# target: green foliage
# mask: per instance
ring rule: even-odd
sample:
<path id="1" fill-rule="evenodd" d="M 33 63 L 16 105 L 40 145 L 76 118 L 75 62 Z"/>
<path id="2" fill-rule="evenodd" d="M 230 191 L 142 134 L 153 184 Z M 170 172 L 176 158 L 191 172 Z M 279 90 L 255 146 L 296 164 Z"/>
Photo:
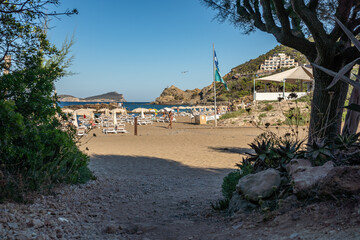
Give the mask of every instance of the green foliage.
<path id="1" fill-rule="evenodd" d="M 270 168 L 274 168 L 282 172 L 286 172 L 285 166 L 301 152 L 299 152 L 301 145 L 304 143 L 301 141 L 289 139 L 289 134 L 285 134 L 284 137 L 278 137 L 273 133 L 269 131 L 262 134 L 257 137 L 254 142 L 248 145 L 256 152 L 253 154 L 247 154 L 250 155 L 246 159 L 247 163 L 252 165 L 254 172 L 258 172 Z"/>
<path id="2" fill-rule="evenodd" d="M 344 150 L 351 148 L 355 144 L 356 144 L 359 138 L 360 134 L 360 133 L 356 133 L 358 134 L 343 135 L 345 136 L 338 135 L 334 142 L 337 149 Z"/>
<path id="3" fill-rule="evenodd" d="M 220 116 L 219 120 L 223 120 L 231 118 L 235 118 L 241 116 L 244 112 L 245 114 L 245 110 L 243 109 L 240 110 L 235 112 L 224 113 L 226 114 L 221 115 L 221 118 Z"/>
<path id="4" fill-rule="evenodd" d="M 310 113 L 308 112 L 302 112 L 300 108 L 298 107 L 294 107 L 296 108 L 290 108 L 289 111 L 285 112 L 286 119 L 284 122 L 285 124 L 290 125 L 302 126 L 308 124 L 309 122 L 310 117 Z"/>
<path id="5" fill-rule="evenodd" d="M 249 61 L 234 68 L 232 70 L 233 73 L 254 73 L 258 70 L 259 70 L 260 65 L 266 61 L 270 57 L 277 53 L 284 53 L 294 59 L 301 64 L 305 64 L 307 61 L 306 57 L 302 54 L 296 50 L 286 46 L 282 45 L 279 45 L 274 48 L 268 52 L 262 55 L 261 55 L 255 59 L 249 60 Z"/>
<path id="6" fill-rule="evenodd" d="M 222 193 L 225 199 L 231 199 L 232 196 L 234 191 L 236 190 L 236 186 L 239 180 L 243 175 L 239 172 L 241 171 L 232 171 L 234 172 L 230 172 L 225 178 L 224 176 L 222 187 Z"/>
<path id="7" fill-rule="evenodd" d="M 71 61 L 65 59 L 71 44 L 65 44 L 63 49 L 45 61 L 44 52 L 40 50 L 36 55 L 23 56 L 23 61 L 25 68 L 16 70 L 6 75 L 0 76 L 0 194 L 0 200 L 7 199 L 22 200 L 26 198 L 26 193 L 30 191 L 47 191 L 57 184 L 62 183 L 83 183 L 92 178 L 92 174 L 88 168 L 89 158 L 78 149 L 74 140 L 74 132 L 71 128 L 67 131 L 60 130 L 61 126 L 59 120 L 61 116 L 61 111 L 57 104 L 57 98 L 53 94 L 54 82 L 66 74 L 65 69 Z"/>
<path id="8" fill-rule="evenodd" d="M 271 111 L 273 109 L 273 105 L 271 104 L 266 104 L 264 108 L 263 107 L 262 111 Z"/>
<path id="9" fill-rule="evenodd" d="M 267 114 L 266 113 L 262 113 L 259 115 L 259 119 L 261 119 L 267 116 Z"/>
<path id="10" fill-rule="evenodd" d="M 224 210 L 226 210 L 229 206 L 230 199 L 221 199 L 219 200 L 215 203 L 216 204 L 211 203 L 211 207 L 215 210 L 219 211 Z"/>
<path id="11" fill-rule="evenodd" d="M 313 165 L 318 166 L 322 165 L 326 162 L 330 160 L 334 159 L 334 157 L 332 153 L 332 149 L 333 149 L 330 144 L 330 142 L 325 139 L 314 139 L 312 143 L 307 145 L 307 150 L 305 154 L 305 158 L 306 157 L 310 160 L 311 160 Z"/>

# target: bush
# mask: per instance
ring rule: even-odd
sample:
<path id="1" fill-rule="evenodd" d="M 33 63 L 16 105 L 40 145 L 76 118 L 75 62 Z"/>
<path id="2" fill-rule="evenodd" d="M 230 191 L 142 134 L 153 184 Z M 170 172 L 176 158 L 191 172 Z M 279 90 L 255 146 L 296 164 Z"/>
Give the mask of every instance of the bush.
<path id="1" fill-rule="evenodd" d="M 0 200 L 12 198 L 10 199 L 20 200 L 24 199 L 26 192 L 33 191 L 38 191 L 45 192 L 51 189 L 55 185 L 61 183 L 83 183 L 92 178 L 92 174 L 87 167 L 89 158 L 78 149 L 70 134 L 62 131 L 54 127 L 57 123 L 56 121 L 39 125 L 29 120 L 25 122 L 23 116 L 19 113 L 15 111 L 15 104 L 11 101 L 0 101 L 0 118 L 5 120 L 0 123 L 0 133 L 2 137 L 0 140 L 0 169 L 2 178 L 0 188 Z"/>
<path id="2" fill-rule="evenodd" d="M 234 112 L 230 112 L 222 115 L 219 119 L 219 120 L 223 120 L 231 118 L 235 118 L 241 116 L 244 112 L 245 114 L 245 110 L 241 109 L 241 110 Z"/>
<path id="3" fill-rule="evenodd" d="M 25 68 L 13 72 L 9 74 L 0 76 L 0 178 L 0 200 L 9 199 L 20 201 L 25 199 L 28 192 L 34 191 L 47 192 L 58 183 L 83 183 L 94 177 L 88 168 L 89 158 L 78 149 L 74 139 L 74 130 L 60 131 L 61 110 L 57 105 L 57 98 L 53 93 L 54 81 L 64 76 L 64 58 L 68 49 L 64 49 L 53 56 L 55 57 L 44 60 L 44 56 L 41 51 L 37 56 L 28 57 Z"/>
<path id="4" fill-rule="evenodd" d="M 273 109 L 273 105 L 269 104 L 266 104 L 264 108 L 263 107 L 262 111 L 271 111 Z"/>
<path id="5" fill-rule="evenodd" d="M 232 171 L 234 172 L 230 172 L 225 178 L 224 176 L 222 187 L 222 193 L 225 199 L 231 199 L 232 196 L 234 191 L 236 190 L 236 186 L 239 180 L 242 176 L 240 172 L 241 171 Z"/>

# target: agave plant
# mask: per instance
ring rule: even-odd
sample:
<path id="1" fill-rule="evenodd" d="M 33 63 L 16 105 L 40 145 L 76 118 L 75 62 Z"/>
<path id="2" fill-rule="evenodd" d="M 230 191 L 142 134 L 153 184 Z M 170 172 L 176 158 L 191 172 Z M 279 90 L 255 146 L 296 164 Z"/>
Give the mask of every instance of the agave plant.
<path id="1" fill-rule="evenodd" d="M 252 162 L 255 172 L 263 170 L 269 168 L 270 166 L 271 159 L 273 158 L 274 152 L 272 151 L 273 143 L 269 140 L 264 140 L 260 141 L 258 140 L 248 145 L 255 151 L 255 154 L 247 153 L 249 156 L 247 159 L 251 164 Z"/>
<path id="2" fill-rule="evenodd" d="M 273 150 L 278 156 L 278 165 L 279 170 L 284 171 L 286 170 L 286 166 L 292 159 L 296 158 L 296 157 L 301 146 L 303 142 L 299 142 L 297 141 L 293 143 L 290 142 L 286 142 L 285 144 L 277 146 L 279 147 L 273 149 Z"/>
<path id="3" fill-rule="evenodd" d="M 312 143 L 313 144 L 307 144 L 307 152 L 306 150 L 305 157 L 306 157 L 312 161 L 313 165 L 318 166 L 323 164 L 327 161 L 331 159 L 335 159 L 335 158 L 331 152 L 332 149 L 330 143 L 325 139 L 314 139 Z"/>
<path id="4" fill-rule="evenodd" d="M 335 140 L 335 147 L 340 150 L 346 150 L 352 147 L 356 146 L 358 146 L 354 144 L 356 144 L 360 136 L 360 133 L 356 133 L 358 134 L 352 134 L 340 135 L 339 134 Z"/>

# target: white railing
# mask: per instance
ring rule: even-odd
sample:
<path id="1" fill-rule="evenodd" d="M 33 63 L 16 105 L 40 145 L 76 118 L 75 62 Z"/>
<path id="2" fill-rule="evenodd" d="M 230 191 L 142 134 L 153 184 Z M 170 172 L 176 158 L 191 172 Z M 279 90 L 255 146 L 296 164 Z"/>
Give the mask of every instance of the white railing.
<path id="1" fill-rule="evenodd" d="M 283 92 L 256 92 L 255 96 L 255 100 L 258 101 L 265 101 L 278 100 L 279 97 L 283 98 Z M 298 98 L 305 96 L 309 93 L 306 92 L 296 92 Z M 288 96 L 292 93 L 290 92 L 285 92 L 285 98 L 288 99 Z"/>

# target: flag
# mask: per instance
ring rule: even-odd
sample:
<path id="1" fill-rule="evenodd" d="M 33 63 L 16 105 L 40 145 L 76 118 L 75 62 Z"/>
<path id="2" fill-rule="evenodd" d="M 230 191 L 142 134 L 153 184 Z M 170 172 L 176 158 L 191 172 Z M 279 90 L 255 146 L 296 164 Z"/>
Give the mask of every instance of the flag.
<path id="1" fill-rule="evenodd" d="M 220 74 L 218 63 L 218 61 L 215 50 L 214 51 L 214 55 L 215 71 L 215 80 L 216 82 L 220 82 L 223 83 L 227 91 L 228 90 L 229 90 L 226 83 L 222 78 Z"/>

